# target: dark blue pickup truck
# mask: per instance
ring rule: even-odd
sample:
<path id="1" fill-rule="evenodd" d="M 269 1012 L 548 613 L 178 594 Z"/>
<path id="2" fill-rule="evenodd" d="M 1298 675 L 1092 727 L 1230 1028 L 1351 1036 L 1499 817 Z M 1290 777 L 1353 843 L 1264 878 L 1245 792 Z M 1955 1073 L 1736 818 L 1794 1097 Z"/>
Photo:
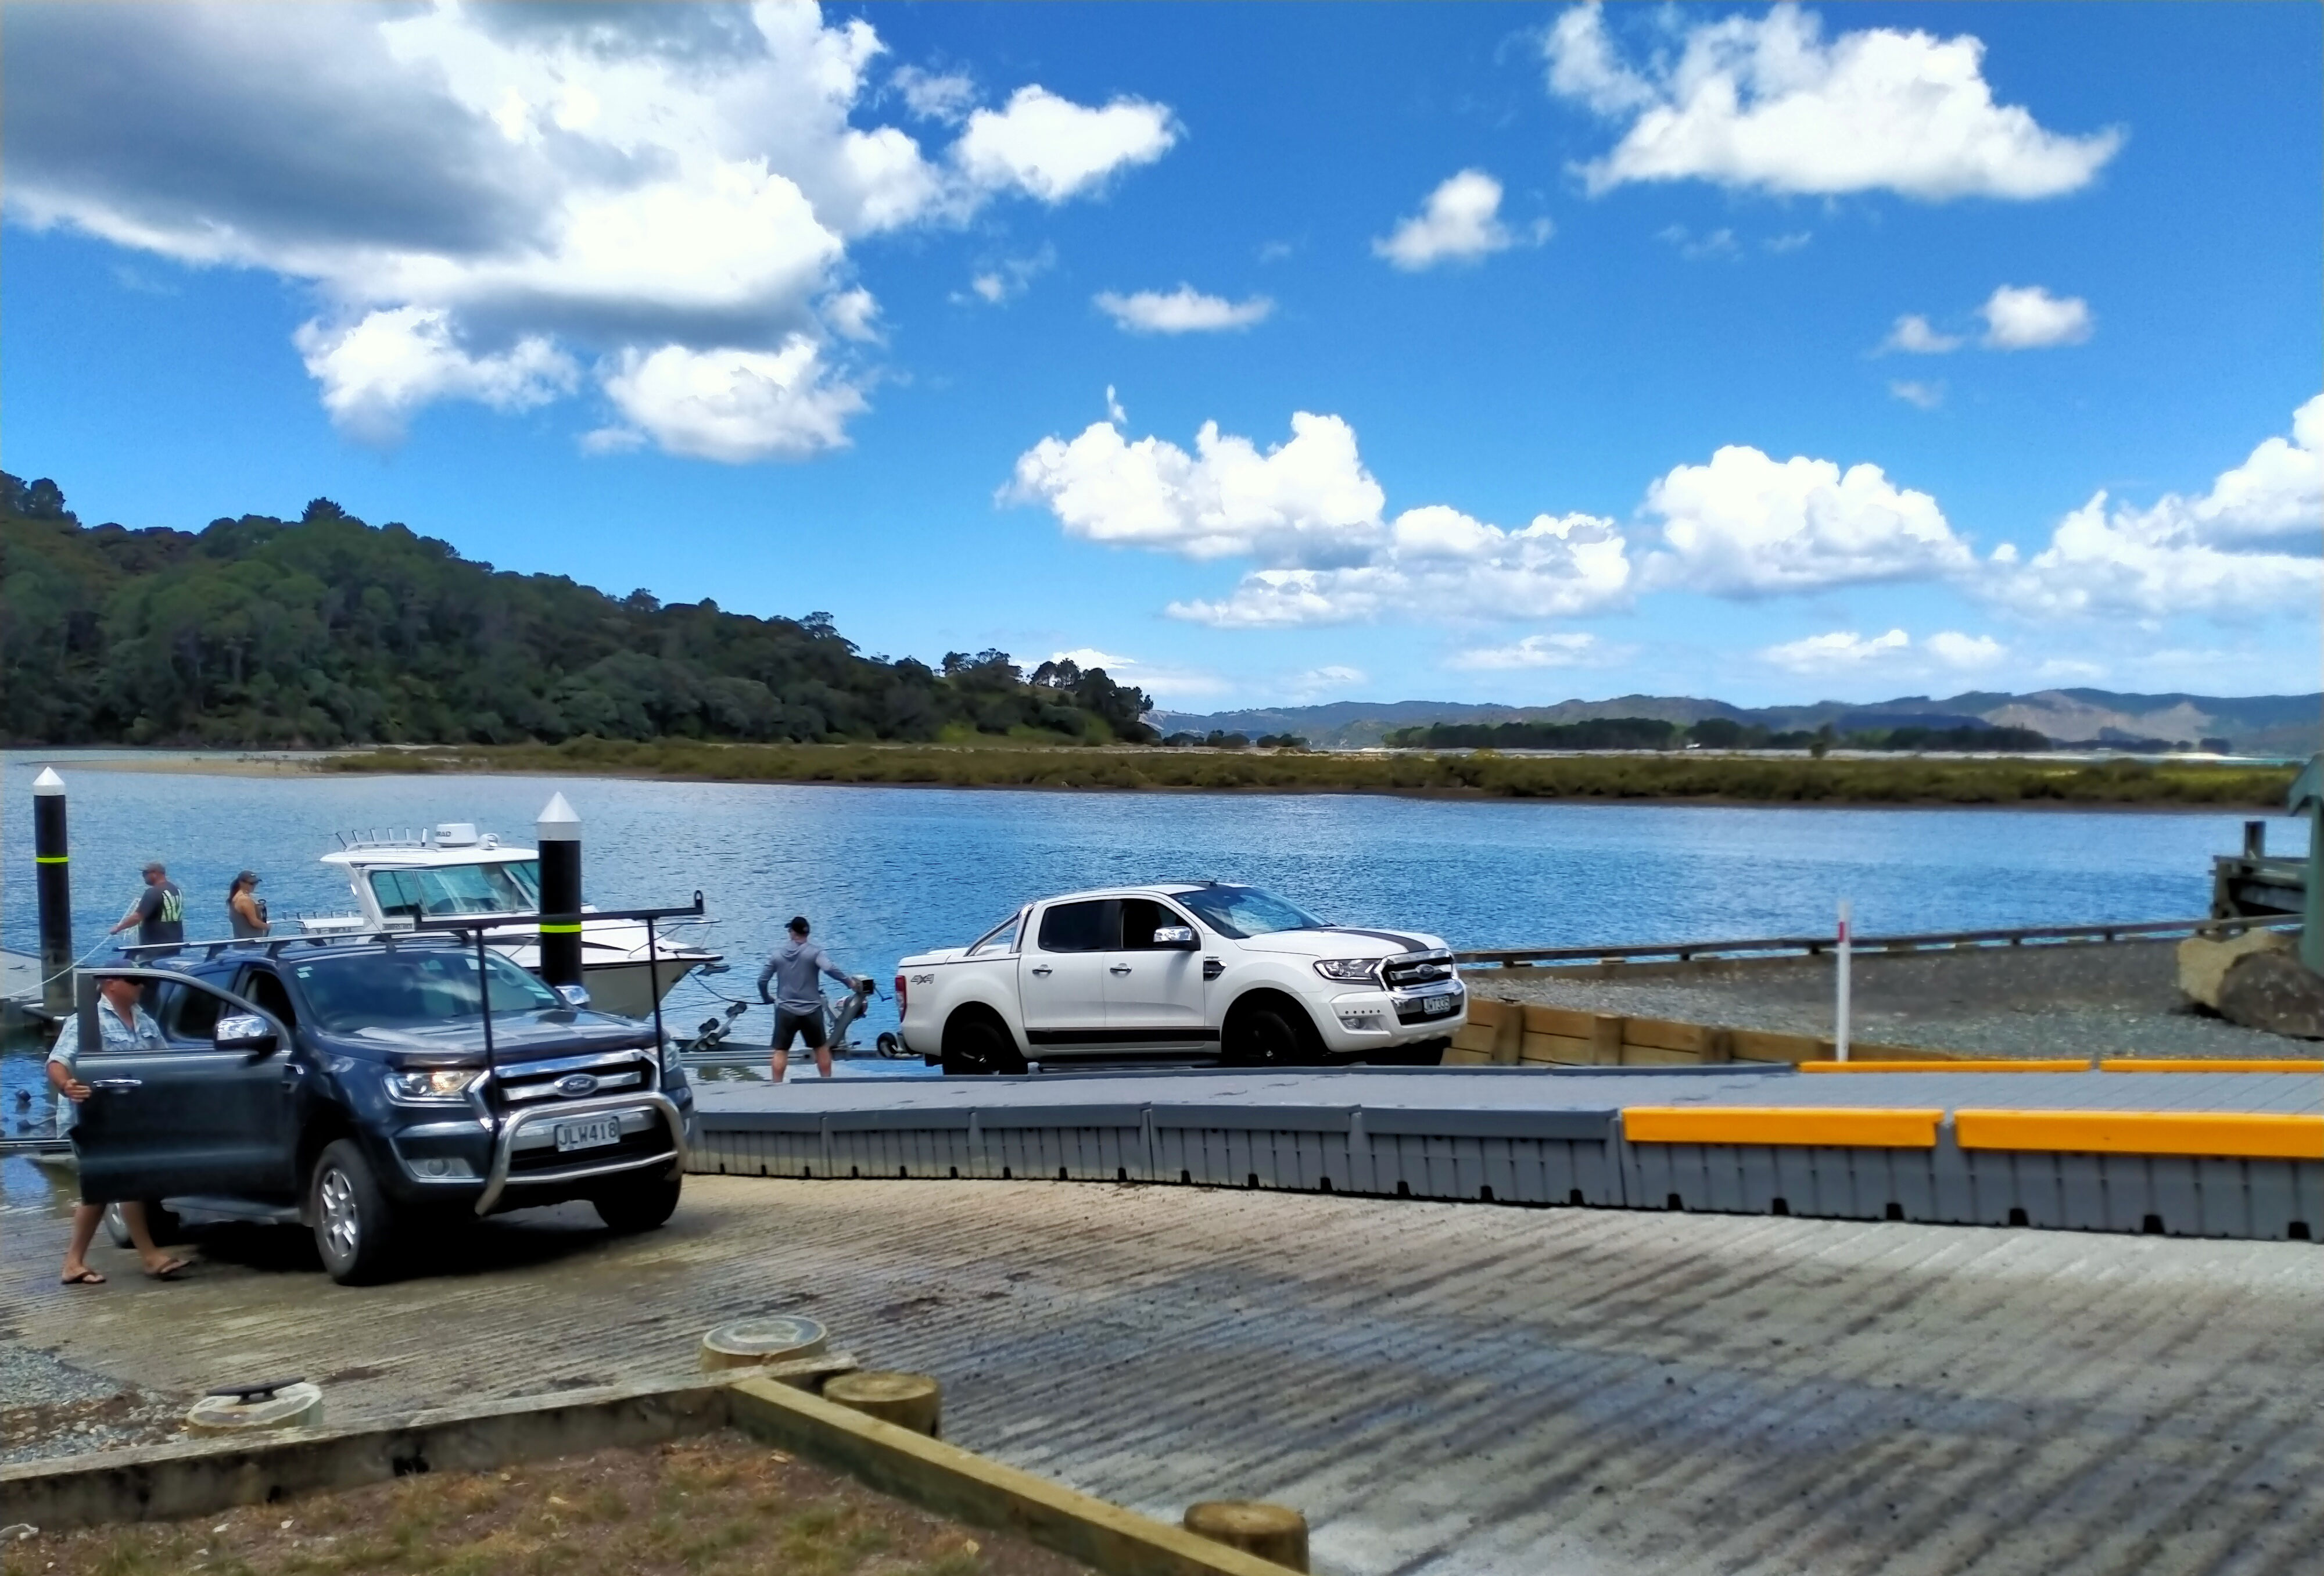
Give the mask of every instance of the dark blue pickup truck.
<path id="1" fill-rule="evenodd" d="M 311 1228 L 326 1269 L 340 1283 L 361 1284 L 411 1262 L 439 1226 L 504 1211 L 585 1198 L 615 1230 L 659 1227 L 678 1204 L 694 1104 L 684 1074 L 654 1024 L 588 1010 L 583 991 L 553 989 L 496 952 L 426 935 L 221 944 L 188 949 L 142 966 L 84 971 L 84 993 L 105 975 L 139 977 L 167 1048 L 109 1053 L 84 1034 L 78 1076 L 92 1089 L 73 1131 L 86 1199 L 152 1201 L 181 1214 L 299 1222 Z"/>

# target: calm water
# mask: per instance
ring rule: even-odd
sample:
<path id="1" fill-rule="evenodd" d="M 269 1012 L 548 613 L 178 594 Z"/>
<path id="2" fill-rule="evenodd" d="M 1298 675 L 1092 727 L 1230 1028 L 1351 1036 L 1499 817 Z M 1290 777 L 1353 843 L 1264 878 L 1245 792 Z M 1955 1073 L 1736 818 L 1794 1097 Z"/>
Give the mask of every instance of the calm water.
<path id="1" fill-rule="evenodd" d="M 552 792 L 564 791 L 584 820 L 586 895 L 601 907 L 679 904 L 699 887 L 717 923 L 708 933 L 735 970 L 672 993 L 673 1018 L 688 1024 L 719 1005 L 713 990 L 743 997 L 786 918 L 803 911 L 841 965 L 887 981 L 903 953 L 967 941 L 1026 898 L 1079 887 L 1134 880 L 1213 877 L 1263 883 L 1336 922 L 1431 930 L 1460 947 L 1578 945 L 1790 933 L 1828 928 L 1839 896 L 1852 898 L 1860 933 L 2182 917 L 2208 908 L 2209 856 L 2238 845 L 2242 816 L 2175 813 L 1791 809 L 1441 802 L 1360 796 L 1192 796 L 729 785 L 508 778 L 251 779 L 75 769 L 69 758 L 76 939 L 86 951 L 132 902 L 144 860 L 162 858 L 187 893 L 190 935 L 223 934 L 223 895 L 236 869 L 256 868 L 274 913 L 347 910 L 348 893 L 317 860 L 340 831 L 465 821 L 529 843 L 533 818 Z M 0 755 L 0 946 L 36 951 L 29 807 L 34 756 Z M 2286 853 L 2305 846 L 2299 823 L 2275 817 L 2270 842 Z M 765 1012 L 754 1006 L 738 1033 L 763 1037 Z M 892 1005 L 875 1005 L 871 1028 L 893 1023 Z"/>

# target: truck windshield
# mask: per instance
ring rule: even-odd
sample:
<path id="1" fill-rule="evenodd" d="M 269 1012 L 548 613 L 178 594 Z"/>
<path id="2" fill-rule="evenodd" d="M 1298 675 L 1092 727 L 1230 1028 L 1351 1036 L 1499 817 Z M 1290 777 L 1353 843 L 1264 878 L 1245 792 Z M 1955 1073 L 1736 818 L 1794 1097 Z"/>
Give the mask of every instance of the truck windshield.
<path id="1" fill-rule="evenodd" d="M 421 869 L 385 869 L 370 871 L 370 884 L 385 917 L 418 918 L 480 914 L 536 912 L 539 905 L 539 861 L 512 860 Z"/>
<path id="2" fill-rule="evenodd" d="M 312 1020 L 328 1030 L 351 1033 L 368 1028 L 413 1028 L 482 1018 L 475 954 L 445 948 L 415 953 L 368 954 L 301 961 L 291 969 Z M 494 1017 L 558 1009 L 563 1003 L 536 978 L 498 953 L 485 953 L 491 1003 Z"/>
<path id="3" fill-rule="evenodd" d="M 1286 930 L 1325 928 L 1323 922 L 1265 889 L 1240 886 L 1215 885 L 1173 894 L 1175 900 L 1192 909 L 1207 926 L 1230 939 L 1239 939 Z"/>

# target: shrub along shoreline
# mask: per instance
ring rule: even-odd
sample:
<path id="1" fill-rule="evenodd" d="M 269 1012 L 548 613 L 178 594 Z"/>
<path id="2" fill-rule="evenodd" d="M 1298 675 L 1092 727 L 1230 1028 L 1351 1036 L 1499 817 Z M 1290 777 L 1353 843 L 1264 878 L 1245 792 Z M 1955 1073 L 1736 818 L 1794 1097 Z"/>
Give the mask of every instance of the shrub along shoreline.
<path id="1" fill-rule="evenodd" d="M 2015 759 L 1808 759 L 1710 754 L 1554 756 L 1415 753 L 1373 754 L 1188 749 L 840 744 L 722 744 L 680 740 L 637 742 L 583 737 L 558 743 L 385 749 L 326 757 L 317 770 L 349 773 L 487 773 L 608 775 L 709 781 L 1139 791 L 1353 792 L 1470 798 L 1812 805 L 2110 806 L 2280 809 L 2294 769 L 2125 760 L 2088 763 Z"/>

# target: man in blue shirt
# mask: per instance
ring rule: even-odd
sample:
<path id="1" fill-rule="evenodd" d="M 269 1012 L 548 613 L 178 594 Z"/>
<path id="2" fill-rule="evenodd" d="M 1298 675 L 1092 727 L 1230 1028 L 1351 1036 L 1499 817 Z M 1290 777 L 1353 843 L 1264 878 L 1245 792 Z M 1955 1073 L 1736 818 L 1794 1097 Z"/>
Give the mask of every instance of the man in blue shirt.
<path id="1" fill-rule="evenodd" d="M 157 1024 L 140 1004 L 141 984 L 135 980 L 109 977 L 99 982 L 97 1011 L 102 1047 L 106 1052 L 161 1051 L 167 1048 Z M 77 1121 L 78 1105 L 91 1096 L 92 1089 L 78 1077 L 78 1014 L 66 1018 L 44 1069 L 57 1097 L 57 1129 L 60 1136 L 69 1133 Z M 106 1207 L 85 1201 L 76 1205 L 60 1281 L 67 1286 L 104 1284 L 106 1277 L 86 1264 L 86 1257 Z M 188 1260 L 172 1257 L 153 1244 L 143 1203 L 124 1201 L 118 1207 L 150 1277 L 171 1280 L 189 1267 Z"/>

